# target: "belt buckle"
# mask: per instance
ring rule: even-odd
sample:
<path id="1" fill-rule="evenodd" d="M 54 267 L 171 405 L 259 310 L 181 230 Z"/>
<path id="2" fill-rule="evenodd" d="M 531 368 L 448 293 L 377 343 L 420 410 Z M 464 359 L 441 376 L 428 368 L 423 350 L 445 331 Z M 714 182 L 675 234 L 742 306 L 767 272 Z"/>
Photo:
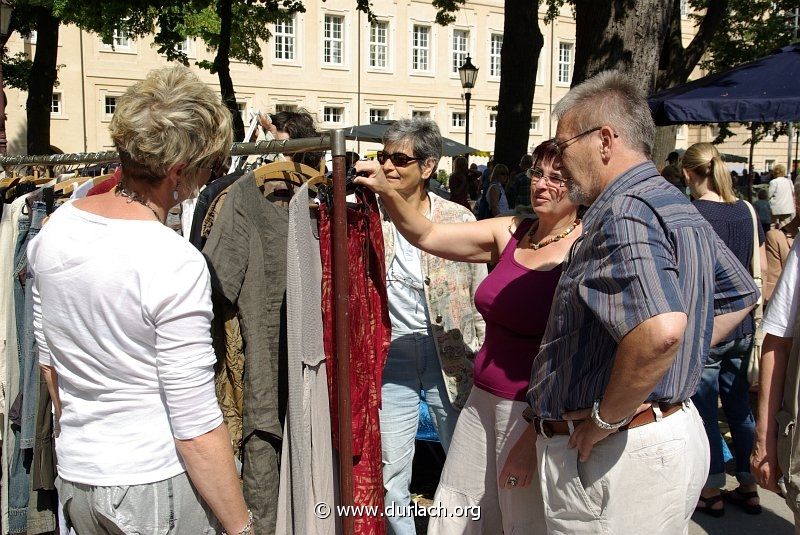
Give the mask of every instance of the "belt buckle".
<path id="1" fill-rule="evenodd" d="M 545 423 L 545 419 L 538 417 L 533 418 L 533 424 L 536 431 L 542 436 L 548 438 L 552 438 L 553 435 L 547 433 L 544 425 Z"/>

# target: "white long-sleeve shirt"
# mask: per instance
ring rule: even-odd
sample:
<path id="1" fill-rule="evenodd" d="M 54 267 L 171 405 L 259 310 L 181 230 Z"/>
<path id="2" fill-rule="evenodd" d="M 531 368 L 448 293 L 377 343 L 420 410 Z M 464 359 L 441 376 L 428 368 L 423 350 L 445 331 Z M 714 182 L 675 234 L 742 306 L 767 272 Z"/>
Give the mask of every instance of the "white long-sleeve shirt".
<path id="1" fill-rule="evenodd" d="M 784 215 L 795 213 L 794 196 L 794 188 L 792 182 L 786 177 L 777 177 L 770 181 L 768 190 L 769 196 L 770 207 L 773 215 Z"/>
<path id="2" fill-rule="evenodd" d="M 214 355 L 210 335 L 211 307 L 209 274 L 203 256 L 181 237 L 156 221 L 138 221 L 110 219 L 83 211 L 68 203 L 58 209 L 28 248 L 29 267 L 34 273 L 34 328 L 41 364 L 53 366 L 58 376 L 62 412 L 56 446 L 59 475 L 65 480 L 93 485 L 138 485 L 167 479 L 185 471 L 173 440 L 194 438 L 215 428 L 223 421 L 213 386 Z"/>

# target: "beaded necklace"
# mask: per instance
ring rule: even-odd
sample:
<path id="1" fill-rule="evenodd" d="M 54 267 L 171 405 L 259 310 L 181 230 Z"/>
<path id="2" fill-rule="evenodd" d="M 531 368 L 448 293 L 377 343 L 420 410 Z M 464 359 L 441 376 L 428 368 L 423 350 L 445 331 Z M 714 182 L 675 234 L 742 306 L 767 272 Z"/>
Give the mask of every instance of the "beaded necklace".
<path id="1" fill-rule="evenodd" d="M 538 242 L 533 243 L 533 233 L 536 227 L 532 226 L 528 233 L 529 243 L 529 249 L 537 250 L 550 244 L 559 241 L 574 231 L 581 221 L 580 219 L 577 219 L 571 223 L 569 227 L 559 234 L 542 240 Z"/>

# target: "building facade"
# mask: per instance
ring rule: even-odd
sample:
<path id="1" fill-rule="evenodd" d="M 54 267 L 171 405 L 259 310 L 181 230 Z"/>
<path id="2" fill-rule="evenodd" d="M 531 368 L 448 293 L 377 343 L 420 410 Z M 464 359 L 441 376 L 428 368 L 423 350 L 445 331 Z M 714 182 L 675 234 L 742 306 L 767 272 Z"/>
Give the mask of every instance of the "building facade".
<path id="1" fill-rule="evenodd" d="M 382 120 L 418 116 L 430 117 L 438 123 L 444 135 L 462 143 L 465 137 L 466 110 L 457 69 L 469 55 L 480 70 L 470 106 L 470 145 L 488 153 L 494 149 L 500 74 L 500 53 L 503 37 L 503 0 L 469 1 L 456 15 L 456 22 L 444 28 L 435 23 L 436 11 L 429 0 L 375 0 L 373 8 L 378 20 L 369 22 L 351 0 L 307 0 L 305 13 L 297 13 L 290 21 L 272 24 L 273 39 L 262 45 L 263 69 L 232 60 L 231 69 L 238 103 L 246 122 L 250 108 L 270 112 L 301 107 L 312 113 L 323 130 Z M 115 33 L 113 46 L 74 26 L 62 26 L 59 38 L 59 83 L 54 92 L 51 116 L 51 143 L 66 153 L 112 149 L 108 127 L 118 96 L 150 70 L 169 64 L 155 49 L 150 38 L 133 39 L 121 32 Z M 529 135 L 530 148 L 555 134 L 555 124 L 551 118 L 552 107 L 569 90 L 575 55 L 575 25 L 572 10 L 566 5 L 551 24 L 540 23 L 545 42 L 539 61 Z M 25 92 L 7 88 L 7 132 L 9 154 L 26 154 Z M 201 40 L 189 39 L 183 45 L 192 66 L 204 81 L 216 87 L 217 77 L 193 65 L 197 61 L 214 59 Z M 9 55 L 25 50 L 32 58 L 37 41 L 35 34 L 25 38 L 15 35 L 8 42 Z M 786 160 L 765 141 L 757 147 L 756 164 Z M 681 148 L 704 138 L 702 127 L 684 128 L 677 145 Z M 361 153 L 378 148 L 374 143 L 348 144 Z M 727 152 L 743 153 L 741 148 L 725 146 Z M 685 19 L 686 30 L 691 31 L 691 24 Z M 441 166 L 449 169 L 449 158 Z M 473 159 L 481 164 L 486 157 Z"/>

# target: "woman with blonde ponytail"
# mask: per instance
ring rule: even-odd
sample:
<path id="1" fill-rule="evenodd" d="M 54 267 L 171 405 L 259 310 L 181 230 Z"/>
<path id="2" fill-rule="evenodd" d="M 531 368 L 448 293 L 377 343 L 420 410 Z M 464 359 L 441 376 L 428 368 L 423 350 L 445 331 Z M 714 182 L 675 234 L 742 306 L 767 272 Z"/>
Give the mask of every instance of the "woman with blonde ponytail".
<path id="1" fill-rule="evenodd" d="M 749 460 L 755 435 L 755 421 L 748 402 L 749 384 L 747 378 L 748 361 L 755 331 L 752 315 L 748 315 L 731 335 L 710 349 L 700 383 L 692 399 L 703 419 L 710 445 L 711 459 L 709 475 L 696 509 L 716 517 L 724 515 L 722 499 L 752 514 L 761 512 L 755 479 L 750 473 Z M 736 198 L 731 178 L 717 149 L 711 143 L 698 143 L 691 146 L 683 155 L 681 166 L 692 196 L 694 205 L 745 267 L 750 269 L 753 251 L 753 240 L 757 238 L 760 244 L 761 265 L 766 266 L 763 228 L 757 224 L 758 236 L 754 236 L 754 226 L 750 209 L 745 202 Z M 720 491 L 725 484 L 725 473 L 718 421 L 718 401 L 720 397 L 732 434 L 738 487 L 731 491 Z"/>

